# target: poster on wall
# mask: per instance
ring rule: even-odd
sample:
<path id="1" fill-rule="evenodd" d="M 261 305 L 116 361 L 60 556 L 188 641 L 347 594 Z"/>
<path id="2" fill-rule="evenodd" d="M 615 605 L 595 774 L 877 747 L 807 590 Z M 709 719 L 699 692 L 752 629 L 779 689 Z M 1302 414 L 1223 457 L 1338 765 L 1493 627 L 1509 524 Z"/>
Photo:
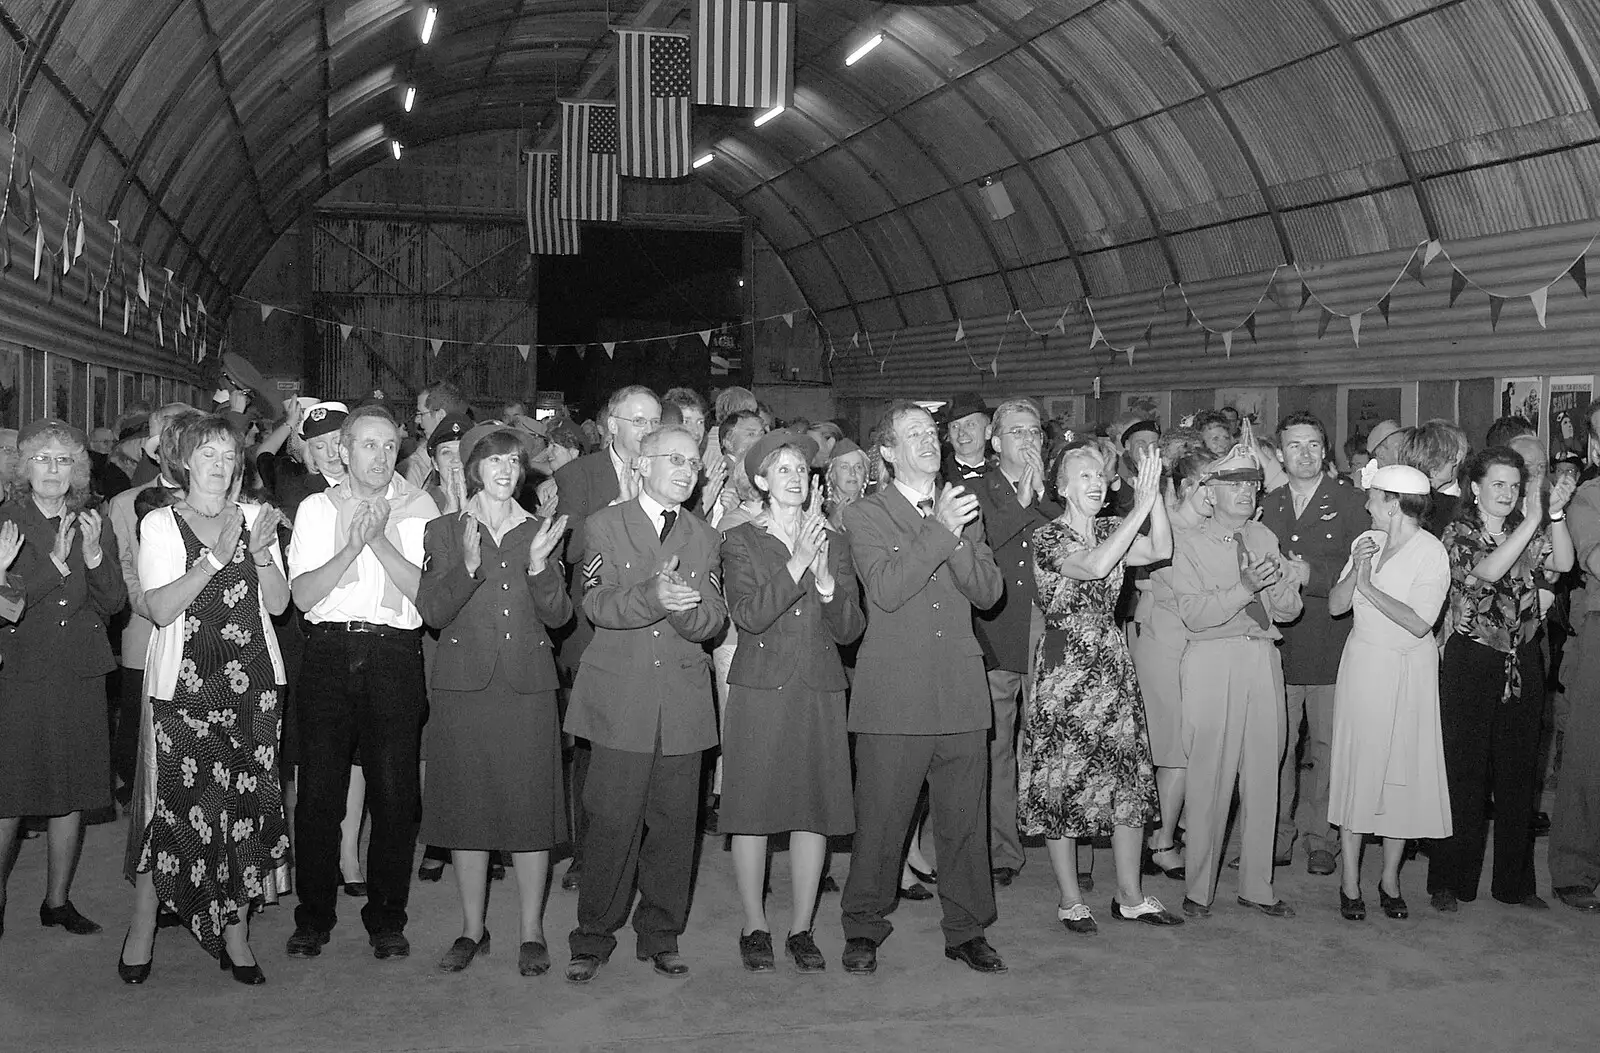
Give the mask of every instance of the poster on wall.
<path id="1" fill-rule="evenodd" d="M 72 360 L 71 365 L 72 388 L 69 407 L 71 416 L 67 418 L 74 427 L 87 432 L 89 425 L 90 378 L 88 363 Z"/>
<path id="2" fill-rule="evenodd" d="M 1572 454 L 1582 458 L 1586 456 L 1588 435 L 1588 415 L 1593 395 L 1593 375 L 1576 376 L 1554 376 L 1550 378 L 1547 419 L 1544 425 L 1552 458 L 1562 454 Z"/>
<path id="3" fill-rule="evenodd" d="M 1397 385 L 1385 387 L 1348 388 L 1344 437 L 1359 436 L 1363 441 L 1377 423 L 1386 420 L 1402 421 L 1402 388 Z"/>
<path id="4" fill-rule="evenodd" d="M 126 413 L 139 399 L 137 374 L 129 372 L 122 372 L 119 377 L 121 392 L 119 404 L 119 413 Z"/>
<path id="5" fill-rule="evenodd" d="M 90 429 L 110 427 L 112 423 L 113 411 L 111 400 L 110 379 L 106 367 L 91 366 L 89 376 L 89 417 L 88 424 Z"/>
<path id="6" fill-rule="evenodd" d="M 47 411 L 49 416 L 59 420 L 70 422 L 73 414 L 72 397 L 72 362 L 64 357 L 46 353 L 46 374 L 48 385 Z"/>
<path id="7" fill-rule="evenodd" d="M 11 344 L 0 344 L 0 428 L 19 428 L 23 397 L 21 361 L 21 349 Z"/>
<path id="8" fill-rule="evenodd" d="M 1277 422 L 1277 388 L 1218 388 L 1216 394 L 1215 408 L 1233 407 L 1243 418 L 1250 419 L 1257 431 L 1274 428 Z"/>
<path id="9" fill-rule="evenodd" d="M 1051 397 L 1045 400 L 1045 409 L 1047 418 L 1052 421 L 1057 421 L 1069 429 L 1082 430 L 1086 424 L 1086 398 L 1080 395 Z"/>
<path id="10" fill-rule="evenodd" d="M 1543 377 L 1513 377 L 1501 378 L 1498 383 L 1498 395 L 1497 416 L 1522 416 L 1543 430 L 1542 397 Z"/>
<path id="11" fill-rule="evenodd" d="M 1130 419 L 1155 420 L 1165 429 L 1169 429 L 1171 425 L 1172 400 L 1170 391 L 1157 392 L 1125 392 L 1121 394 L 1119 402 L 1119 418 Z"/>

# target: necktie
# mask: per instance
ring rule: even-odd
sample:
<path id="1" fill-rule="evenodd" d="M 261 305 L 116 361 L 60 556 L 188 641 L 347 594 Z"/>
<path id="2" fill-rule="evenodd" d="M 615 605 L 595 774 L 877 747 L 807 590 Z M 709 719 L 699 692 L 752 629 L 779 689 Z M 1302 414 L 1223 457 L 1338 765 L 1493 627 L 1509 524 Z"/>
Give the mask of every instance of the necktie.
<path id="1" fill-rule="evenodd" d="M 925 498 L 917 501 L 917 508 L 920 515 L 924 518 L 931 516 L 933 512 L 934 503 L 931 498 Z"/>
<path id="2" fill-rule="evenodd" d="M 1270 620 L 1258 593 L 1255 593 L 1245 607 L 1246 613 L 1264 630 L 1270 627 Z M 1241 534 L 1236 534 L 1234 538 L 1235 541 L 1241 573 L 1253 560 Z"/>
<path id="3" fill-rule="evenodd" d="M 659 540 L 664 543 L 670 533 L 678 515 L 678 512 L 674 510 L 668 510 L 663 512 L 663 517 L 662 526 L 660 531 Z"/>

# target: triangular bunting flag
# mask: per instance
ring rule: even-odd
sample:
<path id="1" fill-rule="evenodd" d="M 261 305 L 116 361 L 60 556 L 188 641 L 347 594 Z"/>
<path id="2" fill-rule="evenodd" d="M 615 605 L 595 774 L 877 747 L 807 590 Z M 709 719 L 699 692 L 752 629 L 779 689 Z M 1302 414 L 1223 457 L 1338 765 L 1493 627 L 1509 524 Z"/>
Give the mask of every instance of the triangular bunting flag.
<path id="1" fill-rule="evenodd" d="M 1056 324 L 1051 331 L 1060 333 L 1064 335 L 1066 330 L 1065 320 L 1068 312 L 1064 309 L 1058 319 Z"/>
<path id="2" fill-rule="evenodd" d="M 1317 334 L 1319 341 L 1325 334 L 1334 317 L 1333 313 L 1325 307 L 1323 307 L 1319 319 Z"/>
<path id="3" fill-rule="evenodd" d="M 787 326 L 792 329 L 794 324 L 794 312 L 785 312 L 782 316 Z"/>
<path id="4" fill-rule="evenodd" d="M 1158 298 L 1158 307 L 1163 314 L 1167 309 L 1167 293 L 1170 283 L 1163 285 Z"/>
<path id="5" fill-rule="evenodd" d="M 1146 326 L 1141 336 L 1141 340 L 1147 347 L 1151 344 L 1153 331 L 1153 323 Z M 1130 365 L 1131 363 L 1131 354 L 1130 356 Z M 1131 353 L 1131 344 L 1130 351 Z"/>
<path id="6" fill-rule="evenodd" d="M 431 338 L 429 342 L 431 346 L 433 355 L 437 357 L 441 351 L 444 341 L 440 338 Z"/>
<path id="7" fill-rule="evenodd" d="M 531 345 L 525 344 L 519 344 L 515 346 L 523 362 L 527 362 L 530 356 L 531 349 Z"/>
<path id="8" fill-rule="evenodd" d="M 142 252 L 138 263 L 137 276 L 137 294 L 141 302 L 148 307 L 150 302 L 149 292 L 145 274 L 143 269 L 144 265 L 144 258 Z"/>
<path id="9" fill-rule="evenodd" d="M 1101 376 L 1094 376 L 1092 385 L 1093 397 L 1097 400 L 1101 398 Z"/>
<path id="10" fill-rule="evenodd" d="M 1467 277 L 1458 269 L 1452 268 L 1451 289 L 1448 304 L 1452 308 L 1460 294 L 1464 291 L 1468 283 Z"/>
<path id="11" fill-rule="evenodd" d="M 1358 312 L 1350 315 L 1349 318 L 1353 341 L 1358 348 L 1360 345 L 1360 336 L 1363 314 L 1363 312 Z"/>
<path id="12" fill-rule="evenodd" d="M 855 349 L 859 349 L 860 331 L 858 330 L 852 335 L 851 346 Z"/>
<path id="13" fill-rule="evenodd" d="M 1420 255 L 1414 251 L 1406 266 L 1406 273 L 1420 284 L 1425 286 L 1425 281 L 1423 275 L 1423 262 Z"/>
<path id="14" fill-rule="evenodd" d="M 997 378 L 998 376 L 998 349 L 991 361 L 990 368 L 992 375 Z"/>
<path id="15" fill-rule="evenodd" d="M 1507 298 L 1493 294 L 1489 294 L 1489 299 L 1491 323 L 1492 330 L 1497 330 L 1498 321 Z"/>
<path id="16" fill-rule="evenodd" d="M 198 313 L 203 316 L 207 315 L 207 308 L 202 298 L 196 297 L 196 305 Z"/>
<path id="17" fill-rule="evenodd" d="M 1569 269 L 1568 273 L 1583 295 L 1587 297 L 1586 262 L 1585 257 L 1579 256 Z"/>
<path id="18" fill-rule="evenodd" d="M 1134 345 L 1129 345 L 1125 350 L 1126 357 L 1129 367 L 1132 367 L 1134 363 Z"/>
<path id="19" fill-rule="evenodd" d="M 276 309 L 274 306 L 264 303 L 259 305 L 261 321 L 266 322 Z"/>
<path id="20" fill-rule="evenodd" d="M 1249 335 L 1253 344 L 1257 342 L 1256 329 L 1256 314 L 1253 310 L 1242 323 Z"/>
<path id="21" fill-rule="evenodd" d="M 81 214 L 77 225 L 73 255 L 74 260 L 82 256 L 85 248 L 86 237 L 85 224 Z"/>
<path id="22" fill-rule="evenodd" d="M 122 334 L 126 337 L 129 333 L 131 318 L 131 298 L 127 295 L 127 291 L 124 284 L 123 290 L 124 304 Z"/>
<path id="23" fill-rule="evenodd" d="M 958 326 L 952 343 L 958 343 L 965 337 L 964 328 L 964 323 L 958 316 Z"/>
<path id="24" fill-rule="evenodd" d="M 1208 353 L 1211 345 L 1213 335 L 1213 331 L 1208 328 L 1204 330 L 1205 333 L 1203 347 L 1203 352 Z"/>
<path id="25" fill-rule="evenodd" d="M 1424 253 L 1424 264 L 1430 264 L 1443 251 L 1443 247 L 1440 241 L 1435 240 L 1431 240 L 1427 243 Z"/>
<path id="26" fill-rule="evenodd" d="M 1231 351 L 1235 330 L 1228 330 L 1221 333 L 1225 351 L 1225 357 L 1231 358 Z"/>
<path id="27" fill-rule="evenodd" d="M 164 332 L 163 321 L 161 313 L 157 311 L 156 318 L 156 326 L 158 337 L 158 344 L 164 348 Z"/>
<path id="28" fill-rule="evenodd" d="M 1301 294 L 1300 303 L 1297 312 L 1304 309 L 1307 304 L 1312 297 L 1312 293 L 1307 283 L 1302 280 L 1301 287 Z"/>
<path id="29" fill-rule="evenodd" d="M 1185 315 L 1185 319 L 1183 324 L 1184 328 L 1188 328 L 1197 321 L 1194 311 L 1186 305 Z"/>
<path id="30" fill-rule="evenodd" d="M 609 359 L 610 358 L 614 358 L 614 354 L 616 346 L 616 342 L 603 342 L 602 346 Z"/>
<path id="31" fill-rule="evenodd" d="M 37 281 L 41 273 L 41 266 L 44 249 L 44 235 L 42 225 L 36 227 L 36 239 L 34 259 L 34 280 Z"/>
<path id="32" fill-rule="evenodd" d="M 1390 324 L 1390 313 L 1392 294 L 1387 294 L 1378 301 L 1377 306 L 1385 322 L 1386 326 Z"/>
<path id="33" fill-rule="evenodd" d="M 580 361 L 584 358 L 588 349 L 589 345 L 585 344 L 578 345 L 574 345 L 575 352 Z"/>
<path id="34" fill-rule="evenodd" d="M 1535 309 L 1537 319 L 1541 328 L 1546 328 L 1546 313 L 1549 290 L 1548 286 L 1533 291 L 1529 296 Z"/>
<path id="35" fill-rule="evenodd" d="M 699 335 L 705 346 L 709 347 L 712 331 L 713 330 L 708 329 L 699 332 Z"/>
<path id="36" fill-rule="evenodd" d="M 99 294 L 98 311 L 98 323 L 100 328 L 104 329 L 104 320 L 106 297 L 106 287 L 102 286 Z"/>
<path id="37" fill-rule="evenodd" d="M 349 324 L 340 324 L 338 328 L 341 335 L 341 341 L 347 341 L 350 337 L 355 327 Z"/>
<path id="38" fill-rule="evenodd" d="M 1094 327 L 1089 348 L 1089 350 L 1093 350 L 1100 342 L 1106 342 L 1101 328 L 1096 324 Z"/>

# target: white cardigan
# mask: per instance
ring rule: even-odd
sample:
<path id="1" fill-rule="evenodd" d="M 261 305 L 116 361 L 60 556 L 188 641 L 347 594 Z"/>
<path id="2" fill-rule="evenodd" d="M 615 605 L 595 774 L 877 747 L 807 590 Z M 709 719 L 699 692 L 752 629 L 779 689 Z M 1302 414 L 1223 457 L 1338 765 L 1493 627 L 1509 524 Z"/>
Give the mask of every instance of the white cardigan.
<path id="1" fill-rule="evenodd" d="M 149 592 L 181 578 L 187 571 L 187 553 L 176 519 L 176 510 L 170 506 L 151 511 L 139 525 L 140 537 L 138 560 L 139 579 L 145 591 Z M 156 627 L 147 647 L 144 691 L 149 698 L 172 700 L 183 653 L 185 614 L 181 614 L 169 624 Z M 286 684 L 285 669 L 276 633 L 263 603 L 259 602 L 261 621 L 277 684 Z M 262 505 L 241 503 L 246 526 L 253 527 Z M 282 571 L 283 562 L 279 546 L 275 538 L 269 555 Z"/>

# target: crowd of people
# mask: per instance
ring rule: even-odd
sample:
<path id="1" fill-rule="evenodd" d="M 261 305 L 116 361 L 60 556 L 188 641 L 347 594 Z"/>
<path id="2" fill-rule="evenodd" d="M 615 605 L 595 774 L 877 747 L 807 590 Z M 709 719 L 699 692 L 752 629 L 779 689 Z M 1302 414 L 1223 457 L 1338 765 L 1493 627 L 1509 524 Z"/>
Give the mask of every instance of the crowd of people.
<path id="1" fill-rule="evenodd" d="M 317 958 L 351 898 L 376 959 L 404 958 L 413 864 L 424 881 L 453 866 L 463 923 L 438 968 L 457 973 L 488 951 L 487 888 L 510 867 L 519 886 L 518 972 L 537 977 L 553 967 L 543 916 L 552 858 L 571 851 L 560 887 L 578 892 L 565 979 L 584 984 L 606 966 L 631 916 L 637 957 L 670 978 L 690 971 L 681 954 L 701 832 L 726 836 L 743 918 L 736 953 L 747 970 L 777 967 L 766 875 L 775 837 L 788 844 L 790 913 L 781 951 L 801 973 L 827 968 L 815 934 L 820 897 L 839 891 L 845 971 L 872 973 L 899 901 L 939 899 L 946 957 L 988 974 L 1007 967 L 987 938 L 997 904 L 1042 838 L 1066 932 L 1095 933 L 1093 850 L 1110 848 L 1112 919 L 1169 927 L 1209 917 L 1230 868 L 1239 908 L 1281 920 L 1296 915 L 1273 883 L 1301 847 L 1308 872 L 1340 878 L 1325 908 L 1364 921 L 1363 847 L 1381 844 L 1377 902 L 1388 919 L 1407 918 L 1400 868 L 1425 852 L 1430 907 L 1448 913 L 1477 898 L 1492 820 L 1494 899 L 1539 910 L 1533 839 L 1548 829 L 1553 894 L 1571 909 L 1600 910 L 1600 485 L 1575 458 L 1551 460 L 1531 422 L 1503 417 L 1476 450 L 1451 422 L 1378 423 L 1338 469 L 1323 422 L 1292 412 L 1269 434 L 1223 410 L 1182 422 L 1124 419 L 1091 436 L 1066 432 L 1030 399 L 894 402 L 862 443 L 843 421 L 778 421 L 748 391 L 622 388 L 585 424 L 511 403 L 479 421 L 459 390 L 441 383 L 422 390 L 408 430 L 386 400 L 289 400 L 272 422 L 172 403 L 92 438 L 56 419 L 0 436 L 6 498 L 0 506 L 0 939 L 9 872 L 22 838 L 41 832 L 49 862 L 39 921 L 80 935 L 100 931 L 69 899 L 84 818 L 119 800 L 129 819 L 123 870 L 134 891 L 116 969 L 129 985 L 150 979 L 158 930 L 181 926 L 241 984 L 266 982 L 248 928 L 265 905 L 295 897 L 290 958 Z M 111 735 L 105 717 L 114 636 L 121 647 Z M 849 837 L 849 863 L 840 889 L 829 849 Z M 1559 757 L 1556 806 L 1547 819 L 1538 802 Z M 1150 891 L 1152 877 L 1182 894 L 1175 911 Z M 1600 462 L 1598 407 L 1587 460 Z"/>

